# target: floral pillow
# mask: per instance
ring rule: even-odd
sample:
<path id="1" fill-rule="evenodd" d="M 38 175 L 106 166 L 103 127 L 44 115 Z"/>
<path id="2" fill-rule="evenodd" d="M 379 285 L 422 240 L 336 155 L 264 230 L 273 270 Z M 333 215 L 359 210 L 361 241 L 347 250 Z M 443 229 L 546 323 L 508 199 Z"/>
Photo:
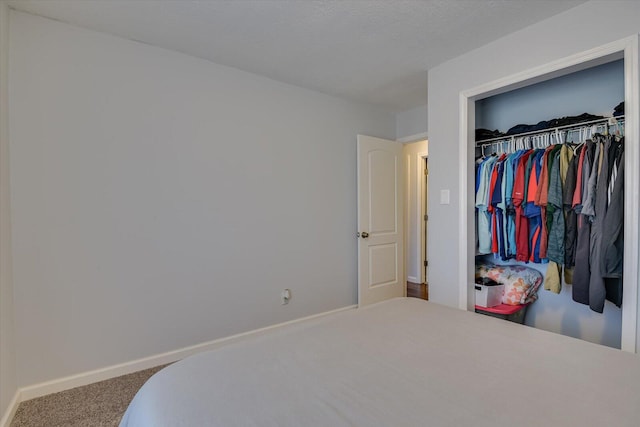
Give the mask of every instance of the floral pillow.
<path id="1" fill-rule="evenodd" d="M 517 265 L 508 265 L 502 266 L 490 265 L 476 265 L 476 278 L 488 278 L 500 284 L 505 284 L 504 293 L 502 299 L 502 303 L 510 305 L 518 305 L 530 303 L 537 299 L 537 291 L 543 281 L 543 275 L 538 271 L 528 267 Z"/>

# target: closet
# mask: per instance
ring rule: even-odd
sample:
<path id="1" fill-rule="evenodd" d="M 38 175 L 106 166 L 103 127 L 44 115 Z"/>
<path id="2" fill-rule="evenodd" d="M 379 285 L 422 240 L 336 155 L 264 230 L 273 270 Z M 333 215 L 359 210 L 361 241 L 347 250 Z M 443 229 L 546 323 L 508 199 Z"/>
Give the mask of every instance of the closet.
<path id="1" fill-rule="evenodd" d="M 624 61 L 619 59 L 546 81 L 475 101 L 475 188 L 468 192 L 476 207 L 476 261 L 501 265 L 525 265 L 541 272 L 546 281 L 538 292 L 538 300 L 529 307 L 525 323 L 531 326 L 613 347 L 620 348 L 622 327 L 621 292 L 622 250 L 624 199 L 623 189 L 625 118 L 621 103 L 625 100 Z M 489 200 L 478 200 L 478 193 L 489 194 L 483 188 L 497 185 L 503 188 L 489 195 Z M 516 199 L 510 189 L 524 184 L 524 199 Z M 601 273 L 601 259 L 608 256 L 609 264 L 602 268 L 612 270 Z M 610 250 L 595 254 L 592 248 L 606 246 Z M 493 170 L 493 182 L 487 182 L 487 169 Z"/>

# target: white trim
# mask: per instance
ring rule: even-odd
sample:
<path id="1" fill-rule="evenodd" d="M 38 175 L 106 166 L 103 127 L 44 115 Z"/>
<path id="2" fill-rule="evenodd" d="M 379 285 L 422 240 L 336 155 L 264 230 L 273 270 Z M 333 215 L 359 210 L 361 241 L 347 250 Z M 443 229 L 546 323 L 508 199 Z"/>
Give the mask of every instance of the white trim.
<path id="1" fill-rule="evenodd" d="M 20 390 L 17 390 L 14 395 L 14 396 L 10 402 L 8 407 L 4 414 L 0 420 L 0 427 L 9 427 L 14 417 L 20 403 L 23 399 L 21 398 L 21 394 Z"/>
<path id="2" fill-rule="evenodd" d="M 406 281 L 414 283 L 426 283 L 423 279 L 424 273 L 423 265 L 424 255 L 424 233 L 422 219 L 422 195 L 424 167 L 424 159 L 428 157 L 428 140 L 422 139 L 414 143 L 425 142 L 427 150 L 412 154 L 405 154 L 406 181 L 405 214 L 405 229 L 404 234 L 405 242 L 405 261 Z M 411 243 L 410 235 L 415 231 L 411 229 L 411 217 L 415 215 L 417 227 L 416 234 L 417 232 L 416 246 L 412 248 Z M 417 273 L 416 271 L 410 272 L 408 267 L 409 259 L 413 252 L 417 268 Z M 415 187 L 416 206 L 415 210 L 410 207 L 412 202 L 411 191 L 412 187 Z M 412 179 L 415 179 L 415 185 L 412 186 Z M 410 274 L 414 272 L 418 274 L 410 276 Z M 415 155 L 417 160 L 411 160 Z"/>
<path id="3" fill-rule="evenodd" d="M 466 220 L 469 215 L 467 205 L 469 196 L 466 182 L 467 178 L 469 165 L 467 161 L 468 147 L 469 143 L 467 135 L 468 129 L 475 126 L 475 119 L 473 124 L 468 123 L 468 107 L 470 95 L 461 92 L 459 95 L 459 122 L 458 126 L 459 134 L 458 139 L 459 143 L 459 147 L 458 151 L 459 155 L 458 163 L 459 167 L 459 192 L 458 257 L 458 268 L 459 272 L 458 281 L 458 308 L 462 310 L 467 310 L 466 303 L 462 304 L 467 299 L 468 285 L 466 278 L 470 270 L 466 247 L 470 245 L 468 235 L 469 231 L 466 225 Z"/>
<path id="4" fill-rule="evenodd" d="M 418 266 L 419 276 L 419 281 L 416 283 L 426 283 L 426 277 L 424 277 L 424 267 L 423 263 L 425 259 L 425 235 L 423 214 L 428 214 L 428 212 L 423 213 L 423 206 L 426 202 L 423 198 L 423 188 L 425 165 L 425 158 L 428 158 L 428 151 L 426 151 L 417 153 L 416 158 L 416 222 L 419 235 L 417 242 L 418 247 L 416 253 L 417 260 L 416 265 Z"/>
<path id="5" fill-rule="evenodd" d="M 321 313 L 268 326 L 199 344 L 128 362 L 45 382 L 24 387 L 19 390 L 21 401 L 38 397 L 105 380 L 127 374 L 180 360 L 188 356 L 205 351 L 212 350 L 245 339 L 263 334 L 275 329 L 288 325 L 304 322 L 356 308 L 356 304 Z"/>
<path id="6" fill-rule="evenodd" d="M 409 136 L 396 139 L 396 142 L 403 143 L 403 144 L 417 142 L 428 139 L 427 132 L 424 132 Z"/>
<path id="7" fill-rule="evenodd" d="M 548 80 L 565 75 L 623 58 L 623 54 L 628 44 L 632 43 L 635 36 L 633 36 L 598 47 L 537 67 L 481 85 L 472 89 L 460 92 L 464 97 L 469 98 L 481 99 Z"/>
<path id="8" fill-rule="evenodd" d="M 458 282 L 459 284 L 459 294 L 458 307 L 462 310 L 469 310 L 467 302 L 469 293 L 475 297 L 474 293 L 468 291 L 471 282 L 468 277 L 473 270 L 470 264 L 473 261 L 469 259 L 468 252 L 468 232 L 467 221 L 469 217 L 469 201 L 467 180 L 468 178 L 468 151 L 467 147 L 469 139 L 468 132 L 470 128 L 475 128 L 475 113 L 470 116 L 472 123 L 469 123 L 469 109 L 473 108 L 472 103 L 464 93 L 461 93 L 459 99 L 459 109 L 460 113 L 459 118 L 459 162 L 460 167 L 459 186 L 459 230 L 460 230 L 458 242 L 459 272 Z"/>
<path id="9" fill-rule="evenodd" d="M 625 126 L 626 137 L 633 142 L 625 145 L 625 234 L 624 297 L 622 311 L 622 332 L 621 346 L 622 350 L 635 353 L 637 349 L 638 309 L 640 305 L 638 289 L 639 277 L 638 264 L 640 257 L 638 246 L 640 239 L 640 231 L 637 221 L 640 211 L 640 151 L 637 145 L 640 137 L 640 125 L 638 121 L 640 106 L 638 47 L 638 34 L 513 75 L 464 91 L 460 92 L 459 151 L 460 172 L 459 193 L 460 216 L 458 261 L 459 267 L 459 308 L 464 309 L 473 309 L 467 297 L 471 283 L 467 278 L 472 274 L 473 250 L 468 241 L 472 208 L 468 194 L 469 182 L 469 141 L 473 141 L 472 131 L 474 127 L 474 109 L 476 100 L 564 75 L 624 57 L 625 63 L 625 114 L 628 119 Z"/>
<path id="10" fill-rule="evenodd" d="M 637 353 L 638 349 L 637 335 L 638 331 L 638 309 L 640 303 L 638 299 L 639 273 L 638 269 L 640 232 L 638 222 L 640 211 L 640 151 L 638 145 L 640 138 L 640 117 L 639 110 L 640 104 L 639 50 L 638 35 L 628 39 L 624 49 L 625 81 L 625 133 L 627 142 L 625 148 L 624 247 L 623 293 L 622 314 L 621 348 L 626 351 Z"/>
<path id="11" fill-rule="evenodd" d="M 411 170 L 412 172 L 411 163 L 411 154 L 405 154 L 405 175 L 406 180 L 404 204 L 405 224 L 403 231 L 405 249 L 404 252 L 406 254 L 404 258 L 405 282 L 418 283 L 415 276 L 409 276 L 409 271 L 408 264 L 411 251 L 409 235 L 410 234 L 411 214 L 410 203 L 411 205 Z M 406 295 L 406 285 L 405 287 L 405 297 Z M 405 148 L 403 146 L 403 154 Z"/>

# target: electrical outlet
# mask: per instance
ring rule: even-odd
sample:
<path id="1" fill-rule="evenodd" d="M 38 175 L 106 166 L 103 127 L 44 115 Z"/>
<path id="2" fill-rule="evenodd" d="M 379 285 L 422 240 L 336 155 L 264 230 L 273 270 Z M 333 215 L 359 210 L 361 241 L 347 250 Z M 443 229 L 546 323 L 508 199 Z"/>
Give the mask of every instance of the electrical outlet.
<path id="1" fill-rule="evenodd" d="M 284 305 L 288 304 L 291 298 L 291 290 L 289 289 L 284 289 L 281 294 L 281 300 L 282 298 L 281 304 Z"/>

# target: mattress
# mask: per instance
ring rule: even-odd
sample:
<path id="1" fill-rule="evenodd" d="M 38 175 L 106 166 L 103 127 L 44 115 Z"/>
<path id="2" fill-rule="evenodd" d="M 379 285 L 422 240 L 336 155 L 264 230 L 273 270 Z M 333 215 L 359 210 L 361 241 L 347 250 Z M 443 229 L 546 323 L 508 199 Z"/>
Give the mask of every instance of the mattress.
<path id="1" fill-rule="evenodd" d="M 121 427 L 162 426 L 518 426 L 640 426 L 640 359 L 637 355 L 493 318 L 450 308 L 414 298 L 397 298 L 367 307 L 343 312 L 273 330 L 269 333 L 186 358 L 158 372 L 137 393 L 121 421 Z"/>

